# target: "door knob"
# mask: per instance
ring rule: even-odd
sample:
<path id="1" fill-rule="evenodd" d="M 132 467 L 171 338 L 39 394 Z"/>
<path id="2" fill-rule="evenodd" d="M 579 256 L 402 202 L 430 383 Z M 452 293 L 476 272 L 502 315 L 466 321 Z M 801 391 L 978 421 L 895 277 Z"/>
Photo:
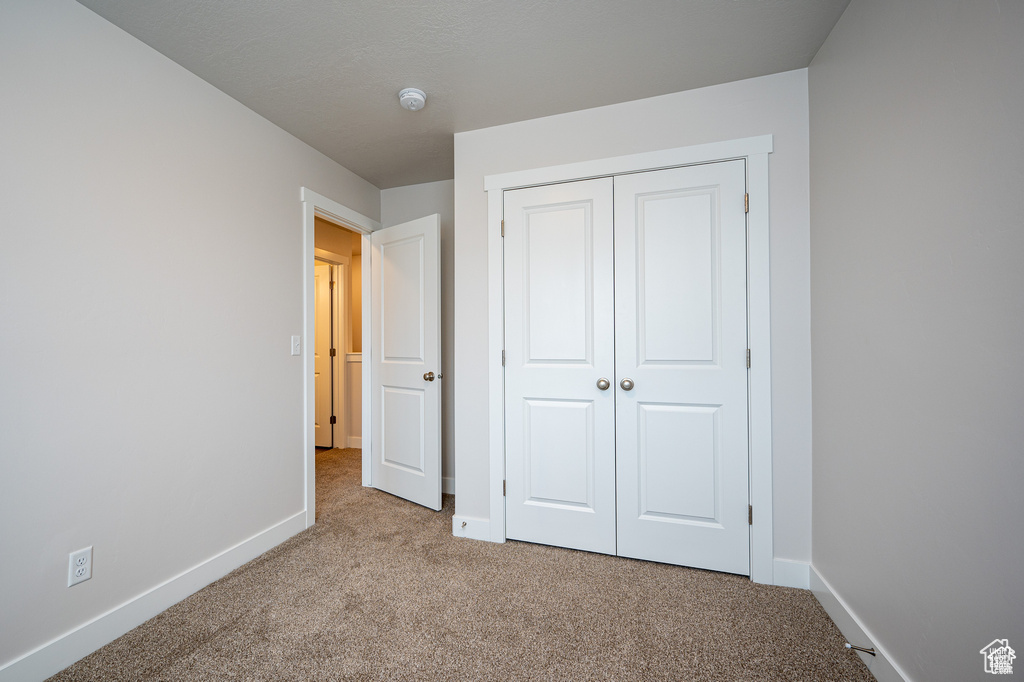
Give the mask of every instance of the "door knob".
<path id="1" fill-rule="evenodd" d="M 623 378 L 620 383 L 621 388 L 625 391 L 631 391 L 634 387 L 634 382 L 629 378 Z"/>
<path id="2" fill-rule="evenodd" d="M 608 379 L 602 377 L 595 383 L 600 390 L 605 391 L 610 387 L 610 383 Z"/>
<path id="3" fill-rule="evenodd" d="M 432 372 L 428 372 L 423 375 L 423 379 L 426 381 L 434 381 L 435 377 L 434 373 L 431 371 Z"/>

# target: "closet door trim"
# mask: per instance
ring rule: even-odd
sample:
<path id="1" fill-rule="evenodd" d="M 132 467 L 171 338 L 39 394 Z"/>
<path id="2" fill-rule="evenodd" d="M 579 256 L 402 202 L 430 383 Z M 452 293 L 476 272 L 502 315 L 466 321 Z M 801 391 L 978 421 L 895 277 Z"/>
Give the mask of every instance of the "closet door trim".
<path id="1" fill-rule="evenodd" d="M 502 364 L 503 337 L 502 200 L 504 191 L 509 189 L 735 159 L 746 159 L 749 208 L 747 215 L 748 336 L 752 362 L 748 374 L 750 461 L 750 502 L 754 511 L 750 534 L 750 577 L 753 582 L 775 584 L 773 565 L 773 546 L 770 346 L 768 156 L 774 147 L 772 135 L 735 140 L 487 176 L 484 183 L 488 196 L 488 374 L 489 480 L 490 516 L 484 536 L 495 542 L 505 542 L 505 512 L 503 486 L 505 469 L 504 436 L 504 390 Z"/>

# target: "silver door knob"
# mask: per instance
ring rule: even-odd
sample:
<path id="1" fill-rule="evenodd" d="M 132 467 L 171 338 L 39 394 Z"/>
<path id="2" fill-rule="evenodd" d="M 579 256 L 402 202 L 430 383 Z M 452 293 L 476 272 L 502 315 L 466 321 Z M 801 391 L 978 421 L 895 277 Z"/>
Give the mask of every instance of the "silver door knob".
<path id="1" fill-rule="evenodd" d="M 607 390 L 610 386 L 610 381 L 606 378 L 601 377 L 596 383 L 597 387 L 602 391 Z"/>
<path id="2" fill-rule="evenodd" d="M 628 378 L 623 378 L 620 383 L 620 387 L 625 391 L 631 391 L 634 387 L 634 382 Z"/>
<path id="3" fill-rule="evenodd" d="M 428 372 L 423 375 L 423 379 L 426 381 L 434 381 L 435 377 L 434 373 L 431 371 L 432 372 Z"/>

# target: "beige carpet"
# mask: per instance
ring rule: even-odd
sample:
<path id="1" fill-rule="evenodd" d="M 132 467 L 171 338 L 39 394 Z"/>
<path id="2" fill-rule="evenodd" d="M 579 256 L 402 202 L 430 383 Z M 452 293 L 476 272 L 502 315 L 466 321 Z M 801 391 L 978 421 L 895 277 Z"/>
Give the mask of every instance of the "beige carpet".
<path id="1" fill-rule="evenodd" d="M 747 578 L 515 542 L 499 545 L 452 537 L 453 498 L 445 496 L 445 510 L 437 513 L 359 485 L 359 450 L 332 450 L 317 455 L 317 524 L 58 674 L 52 680 L 872 680 L 869 671 L 844 647 L 841 635 L 809 592 L 752 584 Z"/>

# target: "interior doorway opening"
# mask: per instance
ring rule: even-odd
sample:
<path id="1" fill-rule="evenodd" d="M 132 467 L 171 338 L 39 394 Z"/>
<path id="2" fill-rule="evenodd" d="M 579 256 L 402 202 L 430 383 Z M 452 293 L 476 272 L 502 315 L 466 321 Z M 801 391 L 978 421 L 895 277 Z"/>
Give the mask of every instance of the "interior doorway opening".
<path id="1" fill-rule="evenodd" d="M 303 186 L 301 190 L 302 214 L 302 258 L 303 320 L 300 352 L 303 370 L 303 438 L 301 464 L 303 469 L 305 522 L 307 529 L 316 523 L 316 434 L 315 347 L 315 261 L 331 262 L 333 252 L 317 253 L 317 221 L 322 220 L 330 229 L 345 233 L 354 233 L 359 242 L 361 273 L 359 282 L 360 294 L 361 318 L 358 324 L 361 365 L 369 361 L 371 350 L 368 336 L 370 328 L 368 317 L 370 309 L 369 293 L 370 234 L 381 228 L 380 223 Z M 360 372 L 361 393 L 349 403 L 360 406 L 359 432 L 362 466 L 362 485 L 370 486 L 370 471 L 369 452 L 372 446 L 372 435 L 368 424 L 374 410 L 370 404 L 369 377 Z M 333 257 L 345 255 L 335 252 Z M 350 334 L 355 331 L 350 324 Z"/>
<path id="2" fill-rule="evenodd" d="M 314 220 L 314 322 L 315 444 L 317 448 L 362 448 L 362 386 L 363 378 L 362 343 L 362 235 L 317 215 Z"/>
<path id="3" fill-rule="evenodd" d="M 350 329 L 336 338 L 359 339 L 361 392 L 358 403 L 361 409 L 359 441 L 362 466 L 362 483 L 438 510 L 441 506 L 440 423 L 440 311 L 440 217 L 437 213 L 381 230 L 380 223 L 304 187 L 301 193 L 303 221 L 303 336 L 293 338 L 293 354 L 303 355 L 303 449 L 305 520 L 307 529 L 316 522 L 316 347 L 315 283 L 317 262 L 342 265 L 342 259 L 348 256 L 351 275 L 353 254 L 346 247 L 324 243 L 324 233 L 346 240 L 348 231 L 358 234 L 360 263 L 359 294 L 361 309 L 358 324 L 347 317 Z M 396 470 L 419 478 L 419 485 L 403 494 L 393 479 Z M 389 394 L 383 395 L 385 369 L 400 365 L 407 370 L 387 380 Z M 417 380 L 414 386 L 398 385 L 398 380 L 408 380 L 413 369 Z M 349 298 L 355 286 L 350 276 Z M 320 249 L 320 244 L 337 250 Z"/>

